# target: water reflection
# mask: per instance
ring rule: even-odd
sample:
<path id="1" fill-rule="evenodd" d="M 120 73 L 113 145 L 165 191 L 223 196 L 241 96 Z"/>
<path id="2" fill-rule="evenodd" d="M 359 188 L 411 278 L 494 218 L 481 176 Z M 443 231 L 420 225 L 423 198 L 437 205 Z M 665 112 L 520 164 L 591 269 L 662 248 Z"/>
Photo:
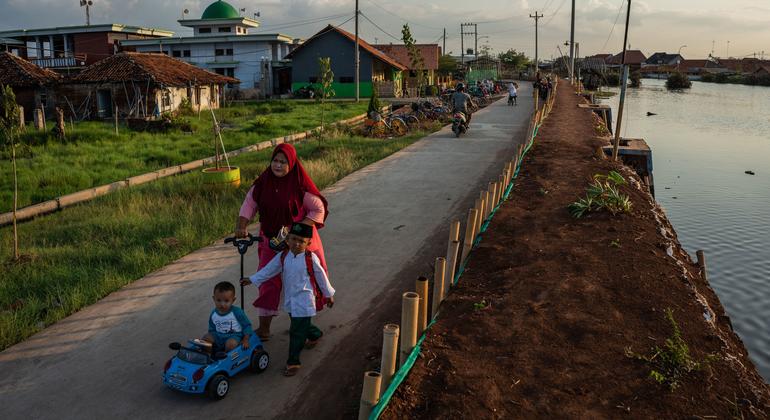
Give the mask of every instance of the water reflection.
<path id="1" fill-rule="evenodd" d="M 770 304 L 770 171 L 770 88 L 693 82 L 692 90 L 681 92 L 667 92 L 662 80 L 643 79 L 641 88 L 628 90 L 622 130 L 623 137 L 643 137 L 653 150 L 656 197 L 666 210 L 682 244 L 693 257 L 697 248 L 705 251 L 709 269 L 709 280 L 732 319 L 733 326 L 743 340 L 765 380 L 770 379 Z M 607 100 L 617 114 L 617 96 Z M 755 176 L 745 174 L 746 169 L 755 172 Z M 658 115 L 647 116 L 647 111 Z"/>

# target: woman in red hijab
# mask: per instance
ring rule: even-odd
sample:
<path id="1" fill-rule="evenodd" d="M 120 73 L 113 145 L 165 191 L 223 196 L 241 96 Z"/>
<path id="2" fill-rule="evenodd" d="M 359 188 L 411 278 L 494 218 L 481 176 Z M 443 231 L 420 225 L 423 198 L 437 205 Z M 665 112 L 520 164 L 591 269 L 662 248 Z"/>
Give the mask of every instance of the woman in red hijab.
<path id="1" fill-rule="evenodd" d="M 274 150 L 270 166 L 263 171 L 254 182 L 245 199 L 240 210 L 235 237 L 247 237 L 247 227 L 258 211 L 260 224 L 260 236 L 264 239 L 258 244 L 259 269 L 265 266 L 278 253 L 269 246 L 269 240 L 277 236 L 282 227 L 290 228 L 294 221 L 313 226 L 313 239 L 308 249 L 318 256 L 323 267 L 328 273 L 321 240 L 317 230 L 323 227 L 328 211 L 328 204 L 298 160 L 296 150 L 291 144 L 279 144 Z M 259 297 L 253 304 L 258 309 L 259 323 L 257 334 L 264 340 L 269 338 L 272 317 L 277 316 L 282 286 L 281 275 L 277 276 L 259 286 Z"/>

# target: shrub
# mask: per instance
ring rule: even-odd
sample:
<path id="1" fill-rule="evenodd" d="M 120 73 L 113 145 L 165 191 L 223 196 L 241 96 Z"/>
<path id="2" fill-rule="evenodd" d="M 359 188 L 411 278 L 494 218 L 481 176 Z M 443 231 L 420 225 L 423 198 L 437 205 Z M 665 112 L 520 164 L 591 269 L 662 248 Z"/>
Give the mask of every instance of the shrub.
<path id="1" fill-rule="evenodd" d="M 679 72 L 674 72 L 669 75 L 666 84 L 666 88 L 670 90 L 682 89 L 686 89 L 691 87 L 692 83 L 689 79 L 686 74 Z"/>
<path id="2" fill-rule="evenodd" d="M 680 329 L 673 316 L 673 311 L 668 307 L 665 312 L 665 316 L 673 329 L 672 336 L 666 339 L 664 349 L 656 346 L 652 349 L 652 355 L 648 356 L 633 353 L 629 348 L 625 350 L 626 356 L 646 362 L 652 366 L 649 377 L 661 385 L 667 385 L 671 391 L 676 390 L 684 376 L 692 372 L 700 370 L 711 362 L 718 359 L 718 355 L 709 355 L 702 361 L 697 361 L 691 356 L 688 346 L 682 337 Z"/>
<path id="3" fill-rule="evenodd" d="M 257 116 L 251 120 L 248 126 L 248 131 L 256 131 L 270 126 L 271 122 L 270 118 L 263 116 Z"/>
<path id="4" fill-rule="evenodd" d="M 578 218 L 582 217 L 585 213 L 605 209 L 614 215 L 621 213 L 627 213 L 631 211 L 632 204 L 628 196 L 620 193 L 618 186 L 627 184 L 624 178 L 616 171 L 610 171 L 608 175 L 604 175 L 598 174 L 594 175 L 594 182 L 588 186 L 586 196 L 568 206 L 570 212 L 573 217 Z"/>
<path id="5" fill-rule="evenodd" d="M 607 86 L 619 86 L 620 84 L 620 77 L 618 73 L 608 73 L 605 77 L 605 81 Z"/>
<path id="6" fill-rule="evenodd" d="M 382 109 L 382 105 L 378 97 L 378 89 L 375 83 L 373 86 L 372 92 L 368 106 L 367 115 L 371 116 L 375 114 L 379 114 L 381 109 Z"/>
<path id="7" fill-rule="evenodd" d="M 630 87 L 632 87 L 637 88 L 641 86 L 641 73 L 638 71 L 636 71 L 630 74 Z"/>
<path id="8" fill-rule="evenodd" d="M 178 109 L 178 114 L 181 115 L 185 115 L 189 116 L 194 114 L 192 107 L 191 101 L 187 98 L 183 98 Z"/>

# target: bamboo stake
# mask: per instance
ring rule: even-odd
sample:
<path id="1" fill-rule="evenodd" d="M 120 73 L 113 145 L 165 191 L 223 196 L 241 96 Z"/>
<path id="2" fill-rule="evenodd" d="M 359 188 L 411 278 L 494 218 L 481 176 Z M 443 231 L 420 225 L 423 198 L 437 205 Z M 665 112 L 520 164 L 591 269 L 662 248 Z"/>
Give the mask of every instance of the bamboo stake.
<path id="1" fill-rule="evenodd" d="M 476 236 L 480 233 L 480 229 L 483 221 L 482 217 L 483 213 L 483 209 L 485 205 L 484 199 L 481 198 L 477 198 L 474 207 L 477 211 L 477 215 L 476 219 L 474 232 L 474 236 Z"/>
<path id="2" fill-rule="evenodd" d="M 482 222 L 486 219 L 491 211 L 491 204 L 492 198 L 491 189 L 489 189 L 485 191 L 484 207 L 484 211 L 481 217 Z M 480 226 L 479 229 L 480 231 Z"/>
<path id="3" fill-rule="evenodd" d="M 453 285 L 456 272 L 456 263 L 460 246 L 460 241 L 456 240 L 451 243 L 450 246 L 449 256 L 452 258 L 447 260 L 447 275 L 444 288 L 445 291 L 444 296 L 448 295 L 451 286 Z"/>
<path id="4" fill-rule="evenodd" d="M 116 136 L 119 135 L 118 122 L 118 108 L 116 104 L 114 114 L 114 118 L 115 132 Z"/>
<path id="5" fill-rule="evenodd" d="M 428 279 L 423 276 L 419 276 L 415 282 L 416 292 L 420 298 L 418 309 L 417 336 L 421 335 L 427 326 L 427 320 L 428 286 Z"/>
<path id="6" fill-rule="evenodd" d="M 399 327 L 397 324 L 386 324 L 383 329 L 383 346 L 381 362 L 382 387 L 381 388 L 383 392 L 387 389 L 396 371 L 396 367 L 398 347 Z"/>
<path id="7" fill-rule="evenodd" d="M 417 320 L 419 300 L 419 294 L 412 292 L 405 292 L 402 296 L 402 305 L 401 328 L 402 334 L 400 348 L 400 364 L 402 367 L 412 350 L 416 344 L 417 338 Z"/>
<path id="8" fill-rule="evenodd" d="M 358 419 L 361 420 L 368 420 L 374 406 L 378 403 L 380 394 L 381 384 L 381 374 L 375 371 L 367 371 L 364 376 L 364 380 L 360 404 Z"/>
<path id="9" fill-rule="evenodd" d="M 475 226 L 476 222 L 477 212 L 475 209 L 470 209 L 468 213 L 467 221 L 463 246 L 461 262 L 466 259 L 473 245 L 475 237 L 474 233 L 476 228 Z"/>
<path id="10" fill-rule="evenodd" d="M 434 270 L 434 282 L 432 306 L 432 317 L 435 317 L 441 304 L 444 299 L 443 290 L 444 292 L 444 286 L 446 267 L 446 259 L 443 257 L 437 257 L 435 261 Z"/>
<path id="11" fill-rule="evenodd" d="M 497 186 L 495 182 L 490 181 L 488 185 L 489 187 L 490 197 L 490 201 L 488 207 L 489 207 L 486 213 L 485 212 L 485 217 L 488 217 L 491 212 L 495 206 L 496 204 L 495 197 L 496 199 L 497 193 Z"/>
<path id="12" fill-rule="evenodd" d="M 706 266 L 706 262 L 705 255 L 703 250 L 697 250 L 696 253 L 697 258 L 697 262 L 700 268 L 702 277 L 703 277 L 704 281 L 708 281 L 707 277 Z"/>
<path id="13" fill-rule="evenodd" d="M 499 191 L 498 198 L 498 203 L 502 201 L 503 200 L 504 192 L 506 185 L 505 180 L 505 176 L 501 174 L 498 178 Z"/>

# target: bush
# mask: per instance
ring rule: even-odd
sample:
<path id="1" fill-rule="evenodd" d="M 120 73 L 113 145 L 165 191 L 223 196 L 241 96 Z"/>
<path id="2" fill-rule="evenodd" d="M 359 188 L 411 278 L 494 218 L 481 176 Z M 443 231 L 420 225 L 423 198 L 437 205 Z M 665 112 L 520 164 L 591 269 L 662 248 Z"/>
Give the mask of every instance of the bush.
<path id="1" fill-rule="evenodd" d="M 619 86 L 620 84 L 620 77 L 618 73 L 608 73 L 605 77 L 605 81 L 607 86 Z"/>
<path id="2" fill-rule="evenodd" d="M 690 88 L 692 84 L 687 75 L 680 72 L 675 72 L 670 74 L 666 82 L 666 86 L 668 90 L 685 89 Z"/>
<path id="3" fill-rule="evenodd" d="M 178 109 L 178 114 L 187 116 L 195 114 L 193 110 L 191 102 L 189 98 L 183 98 Z"/>
<path id="4" fill-rule="evenodd" d="M 374 85 L 372 91 L 367 111 L 367 115 L 371 115 L 381 113 L 382 105 L 378 97 L 378 90 L 376 85 Z"/>
<path id="5" fill-rule="evenodd" d="M 263 116 L 257 116 L 248 124 L 247 131 L 256 131 L 270 126 L 271 122 L 270 118 Z"/>
<path id="6" fill-rule="evenodd" d="M 630 87 L 637 88 L 641 86 L 641 73 L 638 71 L 636 71 L 630 74 Z"/>

